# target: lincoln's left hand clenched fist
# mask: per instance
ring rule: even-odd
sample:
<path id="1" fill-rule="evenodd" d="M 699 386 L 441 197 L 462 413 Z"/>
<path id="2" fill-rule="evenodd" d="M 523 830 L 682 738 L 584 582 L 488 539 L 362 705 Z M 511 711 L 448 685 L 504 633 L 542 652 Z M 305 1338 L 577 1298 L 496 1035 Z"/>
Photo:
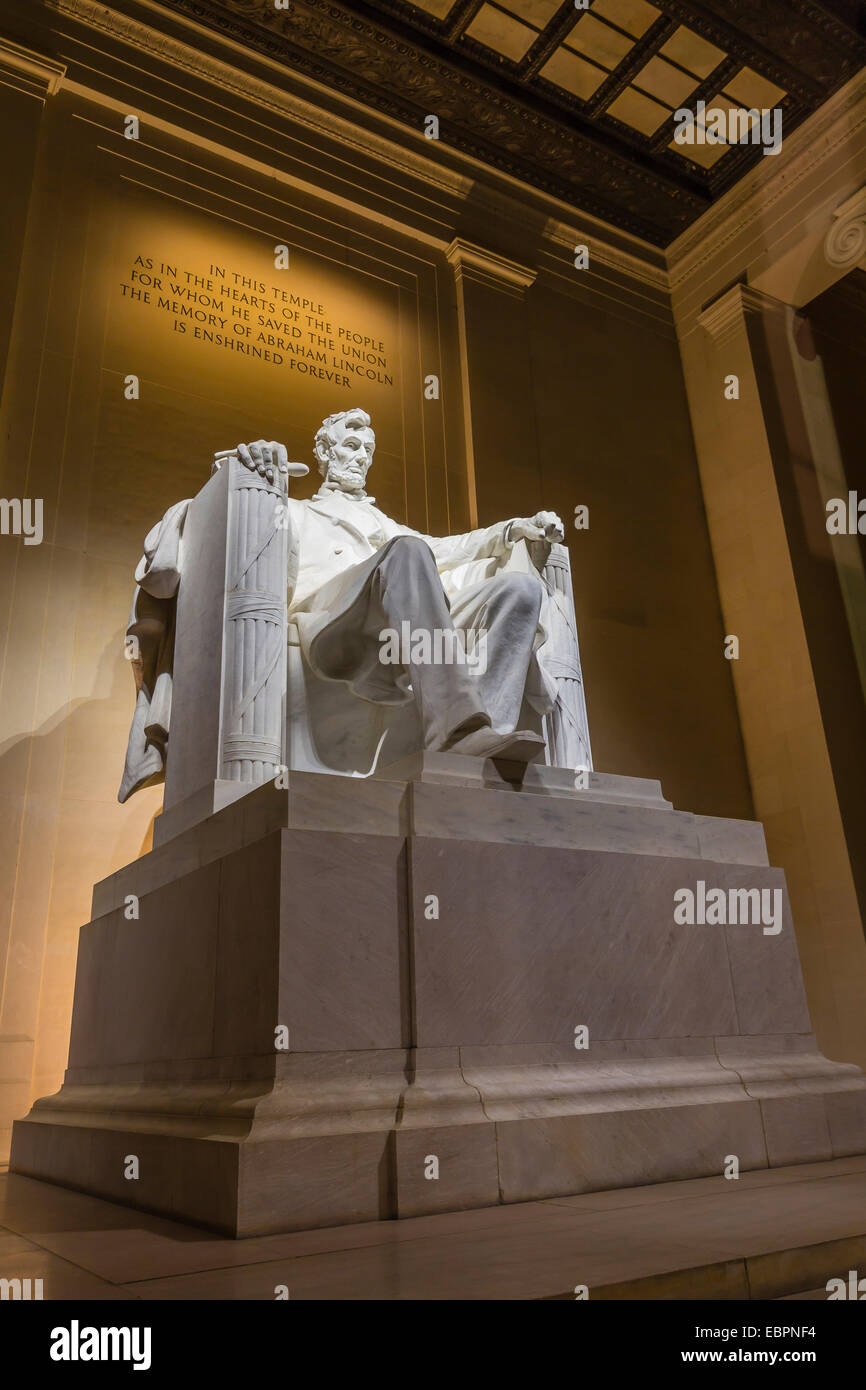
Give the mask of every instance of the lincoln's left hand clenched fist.
<path id="1" fill-rule="evenodd" d="M 509 534 L 512 541 L 523 539 L 534 541 L 545 540 L 550 543 L 564 542 L 564 526 L 557 514 L 551 511 L 541 511 L 531 518 L 520 518 L 512 520 L 509 525 Z"/>

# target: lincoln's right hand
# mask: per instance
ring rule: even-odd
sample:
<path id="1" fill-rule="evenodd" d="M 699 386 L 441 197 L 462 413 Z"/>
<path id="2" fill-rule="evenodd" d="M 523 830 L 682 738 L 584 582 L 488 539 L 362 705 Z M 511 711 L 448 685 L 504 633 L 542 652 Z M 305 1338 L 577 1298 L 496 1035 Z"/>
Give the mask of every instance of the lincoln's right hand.
<path id="1" fill-rule="evenodd" d="M 237 456 L 245 466 L 258 473 L 270 483 L 274 482 L 276 472 L 288 474 L 288 460 L 285 446 L 275 441 L 266 441 L 262 439 L 247 445 L 242 443 L 237 446 Z"/>

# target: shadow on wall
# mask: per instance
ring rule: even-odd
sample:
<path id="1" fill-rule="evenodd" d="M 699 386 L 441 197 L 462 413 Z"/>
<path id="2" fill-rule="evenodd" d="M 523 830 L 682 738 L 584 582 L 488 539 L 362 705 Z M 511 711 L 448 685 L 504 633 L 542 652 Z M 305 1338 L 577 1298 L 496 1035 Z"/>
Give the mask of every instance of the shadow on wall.
<path id="1" fill-rule="evenodd" d="M 144 795 L 122 807 L 115 798 L 122 774 L 128 730 L 135 704 L 133 680 L 126 659 L 122 657 L 125 623 L 103 649 L 94 678 L 94 689 L 109 691 L 105 697 L 72 699 L 29 735 L 14 736 L 0 743 L 0 795 L 25 801 L 37 798 L 42 802 L 80 801 L 113 808 L 116 825 L 111 850 L 99 856 L 107 864 L 106 875 L 151 850 L 153 826 L 162 804 L 162 786 L 151 789 L 146 827 L 142 830 L 143 808 L 133 820 L 138 838 L 136 848 L 130 852 L 130 808 L 145 807 Z M 60 768 L 52 791 L 33 787 L 38 768 Z M 69 788 L 70 781 L 75 788 L 82 784 L 82 764 L 93 770 L 94 793 L 89 797 Z M 122 741 L 110 738 L 112 730 L 122 731 Z M 20 838 L 21 815 L 16 823 Z M 160 803 L 153 809 L 153 797 Z"/>
<path id="2" fill-rule="evenodd" d="M 105 696 L 70 700 L 30 734 L 6 739 L 0 752 L 0 892 L 0 1112 L 0 1141 L 14 1118 L 25 1113 L 34 1097 L 58 1089 L 66 1062 L 79 928 L 90 919 L 92 884 L 150 850 L 154 816 L 161 804 L 161 786 L 138 794 L 131 806 L 120 807 L 115 799 L 125 752 L 126 730 L 133 711 L 133 685 L 122 651 L 122 631 L 116 631 L 100 654 L 92 685 Z M 6 1145 L 0 1142 L 0 1162 Z"/>

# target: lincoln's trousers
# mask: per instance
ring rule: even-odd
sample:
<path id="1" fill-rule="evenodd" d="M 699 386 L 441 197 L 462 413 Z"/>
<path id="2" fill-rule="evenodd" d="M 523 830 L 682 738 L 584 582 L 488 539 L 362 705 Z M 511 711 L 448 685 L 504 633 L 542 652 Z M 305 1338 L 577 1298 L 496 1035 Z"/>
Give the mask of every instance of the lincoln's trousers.
<path id="1" fill-rule="evenodd" d="M 391 704 L 413 697 L 418 707 L 426 749 L 440 749 L 454 734 L 489 725 L 502 734 L 517 728 L 532 651 L 537 637 L 542 594 L 541 580 L 530 574 L 504 572 L 462 590 L 449 603 L 430 547 L 420 537 L 402 536 L 392 539 L 373 556 L 345 574 L 348 599 L 340 612 L 312 640 L 309 655 L 315 671 L 324 677 L 346 681 L 361 698 Z M 388 631 L 398 634 L 401 660 L 382 661 Z M 453 659 L 459 645 L 468 660 Z"/>

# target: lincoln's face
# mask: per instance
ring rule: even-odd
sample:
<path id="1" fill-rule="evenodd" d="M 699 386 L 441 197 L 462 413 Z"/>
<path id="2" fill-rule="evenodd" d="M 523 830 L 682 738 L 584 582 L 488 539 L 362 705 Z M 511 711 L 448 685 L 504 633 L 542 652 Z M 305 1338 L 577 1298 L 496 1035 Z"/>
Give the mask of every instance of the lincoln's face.
<path id="1" fill-rule="evenodd" d="M 363 417 L 357 417 L 350 414 L 346 419 L 336 424 L 333 429 L 334 443 L 328 448 L 326 481 L 348 492 L 358 492 L 363 490 L 368 470 L 372 464 L 375 447 L 375 433 L 364 421 Z"/>

